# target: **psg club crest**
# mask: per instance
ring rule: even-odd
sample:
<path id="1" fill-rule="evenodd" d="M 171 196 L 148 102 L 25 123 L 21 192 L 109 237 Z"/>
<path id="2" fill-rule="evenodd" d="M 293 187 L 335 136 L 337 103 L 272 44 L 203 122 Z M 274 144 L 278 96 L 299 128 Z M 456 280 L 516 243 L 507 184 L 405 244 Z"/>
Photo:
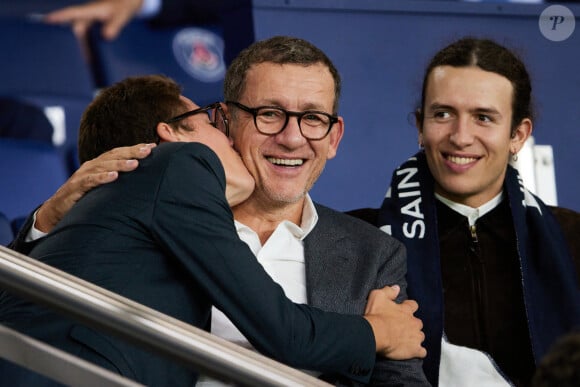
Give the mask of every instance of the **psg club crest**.
<path id="1" fill-rule="evenodd" d="M 199 81 L 208 82 L 212 82 L 221 81 L 224 77 L 226 68 L 224 58 L 224 43 L 222 38 L 216 34 L 208 30 L 197 28 L 185 28 L 177 33 L 173 40 L 173 50 L 175 58 L 181 67 L 190 75 Z"/>

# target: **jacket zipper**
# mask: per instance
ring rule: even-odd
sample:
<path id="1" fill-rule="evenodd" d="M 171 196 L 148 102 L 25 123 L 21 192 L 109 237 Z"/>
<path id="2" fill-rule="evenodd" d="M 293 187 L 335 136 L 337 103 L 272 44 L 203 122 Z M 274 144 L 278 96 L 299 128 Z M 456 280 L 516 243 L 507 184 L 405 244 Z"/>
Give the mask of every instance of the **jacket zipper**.
<path id="1" fill-rule="evenodd" d="M 488 350 L 487 336 L 487 325 L 485 319 L 487 312 L 486 298 L 484 289 L 485 287 L 485 272 L 484 267 L 485 263 L 482 259 L 476 225 L 469 225 L 469 229 L 471 237 L 471 250 L 473 255 L 473 259 L 472 263 L 474 288 L 475 293 L 474 306 L 477 322 L 477 329 L 476 336 L 482 349 L 486 351 Z"/>

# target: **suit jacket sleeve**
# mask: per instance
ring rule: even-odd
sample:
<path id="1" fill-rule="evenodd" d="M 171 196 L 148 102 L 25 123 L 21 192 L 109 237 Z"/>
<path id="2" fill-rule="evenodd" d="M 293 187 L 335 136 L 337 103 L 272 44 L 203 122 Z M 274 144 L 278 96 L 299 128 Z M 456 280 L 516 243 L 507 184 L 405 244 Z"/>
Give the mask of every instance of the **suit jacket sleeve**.
<path id="1" fill-rule="evenodd" d="M 267 274 L 246 245 L 238 238 L 233 221 L 233 216 L 224 195 L 225 185 L 224 172 L 215 154 L 206 147 L 199 144 L 186 144 L 187 152 L 174 152 L 158 186 L 152 218 L 152 228 L 153 236 L 168 254 L 176 259 L 188 274 L 208 295 L 212 302 L 227 315 L 258 350 L 278 360 L 295 367 L 337 372 L 362 381 L 368 380 L 375 359 L 375 345 L 373 333 L 367 321 L 359 316 L 325 312 L 308 306 L 295 304 L 286 298 L 282 289 Z"/>
<path id="2" fill-rule="evenodd" d="M 377 356 L 376 363 L 371 378 L 370 385 L 375 386 L 430 386 L 422 368 L 423 364 L 422 360 L 418 358 L 401 361 L 387 359 L 383 357 Z M 406 250 L 402 244 L 388 236 L 389 239 L 393 239 L 399 247 L 393 250 L 391 254 L 385 257 L 385 263 L 379 271 L 377 278 L 376 288 L 381 288 L 388 285 L 397 284 L 401 285 L 401 292 L 397 300 L 399 303 L 407 298 L 407 283 L 405 278 L 406 272 Z"/>
<path id="3" fill-rule="evenodd" d="M 33 225 L 34 221 L 34 214 L 38 209 L 37 207 L 26 219 L 21 228 L 17 234 L 15 238 L 7 247 L 24 255 L 28 255 L 32 249 L 36 246 L 38 240 L 26 242 L 26 237 L 31 229 Z"/>

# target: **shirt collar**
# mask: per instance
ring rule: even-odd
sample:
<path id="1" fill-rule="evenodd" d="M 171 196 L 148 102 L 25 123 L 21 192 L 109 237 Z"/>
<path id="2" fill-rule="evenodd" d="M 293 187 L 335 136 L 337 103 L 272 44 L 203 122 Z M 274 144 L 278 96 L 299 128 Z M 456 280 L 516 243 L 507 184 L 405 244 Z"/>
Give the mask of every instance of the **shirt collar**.
<path id="1" fill-rule="evenodd" d="M 469 224 L 470 226 L 474 225 L 477 220 L 492 210 L 496 207 L 503 201 L 504 197 L 503 191 L 502 191 L 489 201 L 478 208 L 474 208 L 469 206 L 454 202 L 436 193 L 435 194 L 436 199 L 443 203 L 453 210 L 463 215 L 468 218 Z"/>
<path id="2" fill-rule="evenodd" d="M 287 220 L 282 221 L 277 227 L 277 228 L 283 225 L 299 240 L 304 240 L 317 224 L 318 216 L 315 206 L 309 194 L 306 194 L 303 208 L 301 225 L 299 226 L 292 222 Z M 247 232 L 250 228 L 239 221 L 235 220 L 236 230 L 240 233 L 244 228 Z"/>

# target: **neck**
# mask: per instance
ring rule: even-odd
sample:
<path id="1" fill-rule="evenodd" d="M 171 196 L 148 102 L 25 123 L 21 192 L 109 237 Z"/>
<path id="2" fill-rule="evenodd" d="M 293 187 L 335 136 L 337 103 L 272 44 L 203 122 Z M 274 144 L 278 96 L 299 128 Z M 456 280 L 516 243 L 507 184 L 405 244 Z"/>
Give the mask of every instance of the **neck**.
<path id="1" fill-rule="evenodd" d="M 304 202 L 304 198 L 295 203 L 275 203 L 278 205 L 272 205 L 263 200 L 259 200 L 252 195 L 248 200 L 232 208 L 234 219 L 250 228 L 257 233 L 262 244 L 263 245 L 273 233 L 278 225 L 284 221 L 290 221 L 297 225 L 301 224 Z"/>

